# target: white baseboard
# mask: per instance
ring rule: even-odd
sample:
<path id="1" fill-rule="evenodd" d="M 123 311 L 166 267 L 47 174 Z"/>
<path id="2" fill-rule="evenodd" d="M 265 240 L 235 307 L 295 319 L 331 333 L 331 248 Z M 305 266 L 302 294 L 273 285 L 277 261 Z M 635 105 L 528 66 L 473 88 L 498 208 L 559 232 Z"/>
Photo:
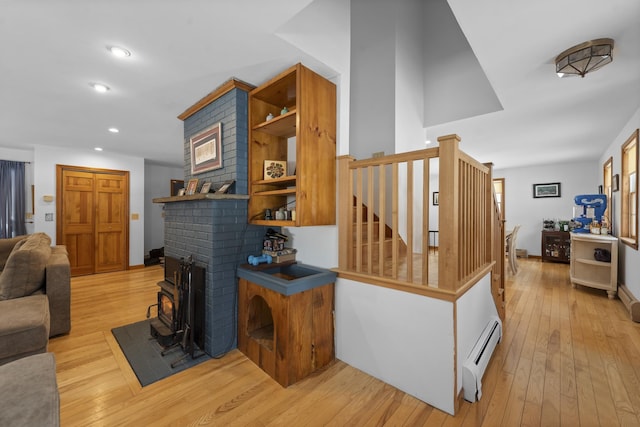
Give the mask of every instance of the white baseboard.
<path id="1" fill-rule="evenodd" d="M 630 291 L 624 284 L 619 284 L 618 289 L 618 296 L 625 306 L 629 311 L 630 315 L 632 321 L 636 322 L 640 322 L 640 303 Z"/>

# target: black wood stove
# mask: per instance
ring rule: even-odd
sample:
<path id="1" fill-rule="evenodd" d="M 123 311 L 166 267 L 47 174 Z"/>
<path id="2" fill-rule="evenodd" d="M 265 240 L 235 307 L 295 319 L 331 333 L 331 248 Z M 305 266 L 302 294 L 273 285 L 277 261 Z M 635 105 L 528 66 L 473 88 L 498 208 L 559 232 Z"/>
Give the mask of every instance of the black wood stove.
<path id="1" fill-rule="evenodd" d="M 167 350 L 180 345 L 186 356 L 196 357 L 203 354 L 204 342 L 204 299 L 205 269 L 194 264 L 191 257 L 179 260 L 172 257 L 165 257 L 165 272 L 163 281 L 158 282 L 157 304 L 150 305 L 147 310 L 147 318 L 150 317 L 151 307 L 157 306 L 157 317 L 150 319 L 150 331 L 151 337 L 157 340 L 159 344 Z M 173 362 L 172 366 L 182 359 Z"/>

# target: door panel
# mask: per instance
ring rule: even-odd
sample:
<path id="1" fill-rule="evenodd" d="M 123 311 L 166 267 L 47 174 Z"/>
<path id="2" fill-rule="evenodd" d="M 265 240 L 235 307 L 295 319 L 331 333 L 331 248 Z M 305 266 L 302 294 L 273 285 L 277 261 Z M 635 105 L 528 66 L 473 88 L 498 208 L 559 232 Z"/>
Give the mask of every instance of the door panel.
<path id="1" fill-rule="evenodd" d="M 128 215 L 126 211 L 126 204 L 125 177 L 121 176 L 100 174 L 96 176 L 96 195 L 97 199 L 96 214 L 96 240 L 97 244 L 96 263 L 96 272 L 120 271 L 126 269 L 126 249 L 125 244 L 127 240 L 125 234 Z"/>
<path id="2" fill-rule="evenodd" d="M 57 199 L 62 201 L 62 213 L 61 217 L 63 234 L 60 244 L 66 245 L 69 255 L 72 275 L 92 274 L 94 270 L 94 247 L 93 243 L 94 227 L 94 174 L 68 170 L 64 170 L 62 177 L 64 192 L 64 197 Z"/>

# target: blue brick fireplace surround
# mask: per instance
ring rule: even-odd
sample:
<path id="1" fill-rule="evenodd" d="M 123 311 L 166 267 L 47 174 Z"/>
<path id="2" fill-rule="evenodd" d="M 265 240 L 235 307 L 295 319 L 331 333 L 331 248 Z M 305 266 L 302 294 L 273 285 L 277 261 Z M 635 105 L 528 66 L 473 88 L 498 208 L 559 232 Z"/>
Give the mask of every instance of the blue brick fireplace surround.
<path id="1" fill-rule="evenodd" d="M 232 179 L 236 180 L 234 194 L 224 195 L 202 195 L 153 199 L 158 203 L 164 203 L 165 225 L 165 255 L 179 259 L 192 255 L 195 263 L 206 268 L 205 301 L 205 353 L 215 357 L 237 347 L 237 281 L 236 268 L 247 261 L 248 255 L 260 255 L 263 238 L 268 227 L 248 224 L 248 92 L 252 87 L 244 83 L 231 79 L 178 117 L 184 121 L 185 182 L 192 178 L 198 178 L 200 182 L 211 181 L 215 189 L 225 181 Z M 222 125 L 223 168 L 191 176 L 190 138 L 218 122 Z"/>
<path id="2" fill-rule="evenodd" d="M 237 287 L 236 270 L 237 266 L 247 262 L 247 255 L 260 255 L 266 227 L 247 224 L 248 200 L 226 199 L 205 199 L 165 204 L 165 255 L 180 259 L 192 255 L 196 264 L 206 268 L 205 301 L 205 352 L 212 356 L 217 356 L 237 347 L 236 326 L 237 313 L 236 300 Z"/>

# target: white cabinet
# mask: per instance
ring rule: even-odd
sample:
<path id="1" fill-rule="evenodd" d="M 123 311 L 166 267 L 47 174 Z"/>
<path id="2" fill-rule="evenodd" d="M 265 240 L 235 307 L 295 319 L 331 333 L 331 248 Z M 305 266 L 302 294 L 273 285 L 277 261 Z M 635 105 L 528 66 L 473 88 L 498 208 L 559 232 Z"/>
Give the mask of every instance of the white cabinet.
<path id="1" fill-rule="evenodd" d="M 600 235 L 584 233 L 571 233 L 571 246 L 570 277 L 574 288 L 578 285 L 586 286 L 599 289 L 606 290 L 609 298 L 615 298 L 617 290 L 618 238 L 608 235 Z M 596 249 L 603 249 L 609 251 L 611 256 L 610 262 L 596 260 L 595 255 Z"/>

